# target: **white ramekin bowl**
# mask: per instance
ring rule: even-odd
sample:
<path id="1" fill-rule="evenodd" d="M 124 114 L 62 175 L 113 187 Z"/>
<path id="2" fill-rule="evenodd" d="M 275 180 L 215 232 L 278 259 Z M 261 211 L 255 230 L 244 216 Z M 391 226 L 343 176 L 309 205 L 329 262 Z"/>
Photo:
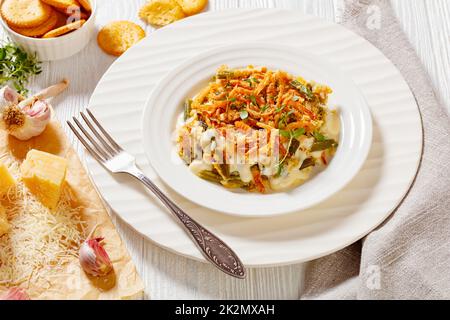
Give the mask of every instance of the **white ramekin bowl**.
<path id="1" fill-rule="evenodd" d="M 91 39 L 95 32 L 96 0 L 90 0 L 92 8 L 92 12 L 89 18 L 80 29 L 71 32 L 67 34 L 59 37 L 43 39 L 24 36 L 13 31 L 1 17 L 0 19 L 3 28 L 11 40 L 30 52 L 35 52 L 41 61 L 48 61 L 64 59 L 77 53 L 83 49 Z M 0 0 L 0 5 L 2 1 Z"/>

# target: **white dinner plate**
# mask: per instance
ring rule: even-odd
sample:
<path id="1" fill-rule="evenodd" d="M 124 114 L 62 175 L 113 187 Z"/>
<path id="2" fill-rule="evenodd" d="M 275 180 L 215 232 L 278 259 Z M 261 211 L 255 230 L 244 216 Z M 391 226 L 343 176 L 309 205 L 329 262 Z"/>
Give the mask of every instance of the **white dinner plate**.
<path id="1" fill-rule="evenodd" d="M 165 183 L 187 199 L 203 207 L 235 215 L 249 217 L 268 216 L 302 210 L 321 202 L 343 188 L 357 173 L 365 161 L 372 142 L 372 121 L 366 101 L 352 80 L 324 58 L 307 53 L 294 47 L 261 43 L 244 43 L 215 48 L 187 60 L 167 74 L 152 92 L 144 109 L 142 127 L 142 139 L 144 148 L 153 168 Z M 193 174 L 185 163 L 179 158 L 173 137 L 177 120 L 183 109 L 185 98 L 191 98 L 210 81 L 216 70 L 220 65 L 227 65 L 232 68 L 245 67 L 249 65 L 264 66 L 272 70 L 283 70 L 295 76 L 300 76 L 308 80 L 328 85 L 333 89 L 328 105 L 339 112 L 341 129 L 338 149 L 330 163 L 324 170 L 301 186 L 286 191 L 267 194 L 240 192 L 228 189 L 200 178 Z"/>
<path id="2" fill-rule="evenodd" d="M 378 226 L 398 205 L 408 190 L 416 174 L 422 150 L 422 130 L 419 112 L 413 96 L 400 73 L 384 55 L 367 41 L 339 25 L 294 11 L 276 10 L 232 10 L 197 15 L 180 21 L 156 31 L 128 51 L 116 61 L 100 81 L 90 101 L 90 106 L 100 121 L 127 151 L 137 156 L 137 163 L 149 177 L 194 218 L 219 236 L 233 248 L 247 266 L 263 266 L 280 265 L 306 261 L 331 253 L 356 241 Z M 302 211 L 273 217 L 259 218 L 245 218 L 226 215 L 213 210 L 203 208 L 179 195 L 164 184 L 150 166 L 144 151 L 141 135 L 141 125 L 144 106 L 156 84 L 169 72 L 188 59 L 207 50 L 237 42 L 266 42 L 275 45 L 289 45 L 321 57 L 338 66 L 361 90 L 371 110 L 373 121 L 373 142 L 366 162 L 352 181 L 340 191 L 318 205 Z M 198 249 L 163 206 L 141 186 L 126 176 L 111 175 L 88 156 L 86 162 L 93 179 L 103 197 L 120 217 L 144 236 L 167 249 L 185 256 L 205 261 Z"/>

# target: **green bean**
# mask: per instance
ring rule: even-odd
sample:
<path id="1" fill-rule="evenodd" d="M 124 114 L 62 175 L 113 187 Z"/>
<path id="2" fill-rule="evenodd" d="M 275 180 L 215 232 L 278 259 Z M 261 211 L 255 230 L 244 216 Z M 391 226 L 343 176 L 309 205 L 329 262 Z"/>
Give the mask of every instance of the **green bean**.
<path id="1" fill-rule="evenodd" d="M 314 100 L 315 97 L 313 93 L 309 87 L 296 80 L 294 80 L 289 84 L 298 90 L 306 96 L 308 100 Z"/>
<path id="2" fill-rule="evenodd" d="M 311 148 L 311 152 L 324 150 L 332 148 L 337 146 L 339 144 L 334 140 L 332 139 L 328 139 L 323 141 L 314 142 Z"/>
<path id="3" fill-rule="evenodd" d="M 213 164 L 214 168 L 221 177 L 226 180 L 227 179 L 229 178 L 229 168 L 227 164 Z"/>
<path id="4" fill-rule="evenodd" d="M 211 171 L 207 171 L 205 170 L 206 171 L 202 171 L 197 175 L 202 178 L 209 181 L 216 182 L 220 183 L 222 181 L 222 177 L 220 175 L 215 173 Z"/>
<path id="5" fill-rule="evenodd" d="M 313 158 L 306 158 L 303 162 L 299 170 L 302 170 L 315 165 L 315 162 Z"/>
<path id="6" fill-rule="evenodd" d="M 216 76 L 219 79 L 225 79 L 232 78 L 234 75 L 235 74 L 231 71 L 225 70 L 223 71 L 219 71 Z"/>
<path id="7" fill-rule="evenodd" d="M 225 180 L 221 181 L 221 183 L 224 187 L 232 189 L 238 188 L 242 188 L 242 187 L 246 186 L 246 183 L 239 179 L 228 179 L 230 180 Z"/>
<path id="8" fill-rule="evenodd" d="M 290 155 L 294 155 L 298 149 L 300 145 L 300 142 L 296 139 L 292 139 L 289 149 L 289 153 Z"/>
<path id="9" fill-rule="evenodd" d="M 192 101 L 191 99 L 186 99 L 185 103 L 184 104 L 184 120 L 186 121 L 190 116 Z"/>

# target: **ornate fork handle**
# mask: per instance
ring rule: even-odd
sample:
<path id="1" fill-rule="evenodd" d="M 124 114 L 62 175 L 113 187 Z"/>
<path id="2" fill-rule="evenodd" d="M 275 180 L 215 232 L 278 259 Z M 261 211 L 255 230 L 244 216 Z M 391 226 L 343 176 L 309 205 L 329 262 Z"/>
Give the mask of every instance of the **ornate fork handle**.
<path id="1" fill-rule="evenodd" d="M 187 233 L 191 236 L 206 258 L 224 272 L 234 277 L 243 279 L 246 275 L 245 269 L 242 263 L 236 254 L 221 240 L 194 220 L 173 202 L 148 178 L 137 168 L 133 168 L 132 170 L 127 171 L 127 173 L 139 180 L 155 194 L 164 204 L 179 220 Z"/>

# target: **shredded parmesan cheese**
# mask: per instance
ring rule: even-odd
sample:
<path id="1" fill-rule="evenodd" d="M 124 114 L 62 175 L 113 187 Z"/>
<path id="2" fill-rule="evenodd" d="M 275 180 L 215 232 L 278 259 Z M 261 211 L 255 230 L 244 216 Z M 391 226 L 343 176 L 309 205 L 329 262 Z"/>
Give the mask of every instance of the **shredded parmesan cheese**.
<path id="1" fill-rule="evenodd" d="M 0 155 L 0 160 L 7 166 L 9 171 L 15 178 L 18 184 L 5 195 L 0 200 L 6 211 L 11 228 L 10 232 L 0 238 L 0 287 L 20 286 L 27 286 L 31 283 L 44 287 L 47 279 L 59 271 L 70 261 L 77 258 L 79 247 L 84 239 L 86 225 L 81 218 L 82 207 L 74 206 L 75 200 L 69 188 L 65 187 L 56 211 L 52 213 L 37 200 L 26 188 L 20 178 L 19 162 L 8 154 Z"/>

